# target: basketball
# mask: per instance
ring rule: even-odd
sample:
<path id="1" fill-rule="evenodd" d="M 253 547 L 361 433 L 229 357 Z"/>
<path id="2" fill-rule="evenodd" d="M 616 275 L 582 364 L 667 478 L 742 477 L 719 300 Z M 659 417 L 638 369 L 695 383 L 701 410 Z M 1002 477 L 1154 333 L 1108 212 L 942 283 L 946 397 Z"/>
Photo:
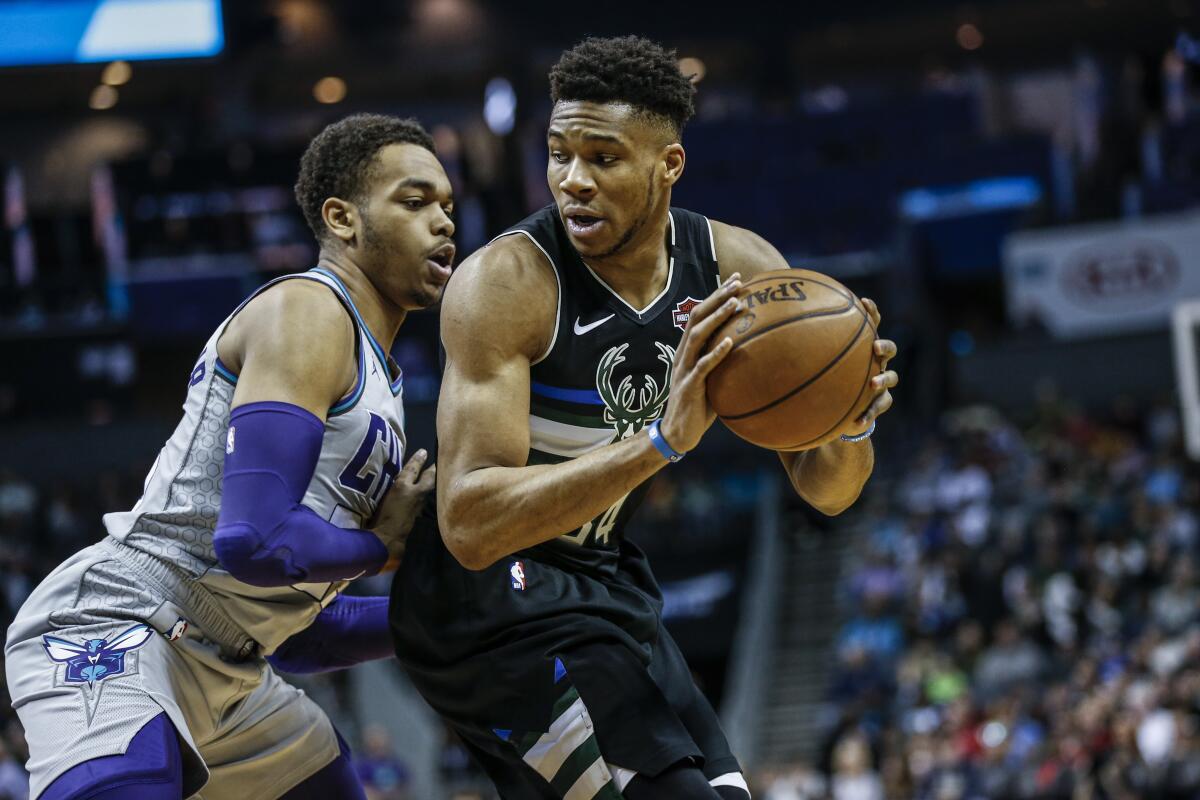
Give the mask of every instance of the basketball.
<path id="1" fill-rule="evenodd" d="M 732 339 L 732 350 L 707 378 L 708 397 L 715 411 L 729 429 L 751 443 L 774 450 L 795 451 L 813 448 L 831 439 L 853 417 L 865 411 L 872 395 L 868 381 L 881 370 L 872 348 L 877 334 L 863 305 L 849 289 L 826 275 L 807 270 L 789 269 L 763 273 L 745 282 L 738 295 L 745 306 L 716 331 L 709 344 L 716 345 L 727 336 Z"/>

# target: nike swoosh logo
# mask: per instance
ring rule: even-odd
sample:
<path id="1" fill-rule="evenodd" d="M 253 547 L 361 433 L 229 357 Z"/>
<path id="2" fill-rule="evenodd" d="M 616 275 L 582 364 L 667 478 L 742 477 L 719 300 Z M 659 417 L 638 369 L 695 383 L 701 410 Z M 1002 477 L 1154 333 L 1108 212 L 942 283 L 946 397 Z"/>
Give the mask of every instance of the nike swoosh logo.
<path id="1" fill-rule="evenodd" d="M 580 324 L 579 318 L 578 317 L 574 323 L 574 333 L 577 335 L 582 335 L 587 333 L 603 324 L 613 318 L 616 314 L 610 314 L 610 315 L 584 326 Z"/>

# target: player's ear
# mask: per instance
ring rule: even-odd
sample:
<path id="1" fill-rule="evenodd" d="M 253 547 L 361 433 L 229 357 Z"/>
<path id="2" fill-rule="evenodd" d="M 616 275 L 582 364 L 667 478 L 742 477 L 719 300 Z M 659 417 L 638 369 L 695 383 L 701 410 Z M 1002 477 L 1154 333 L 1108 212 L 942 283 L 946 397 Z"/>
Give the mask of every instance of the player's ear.
<path id="1" fill-rule="evenodd" d="M 353 203 L 334 197 L 330 197 L 325 200 L 322 206 L 322 218 L 333 235 L 347 244 L 354 238 L 357 210 Z"/>
<path id="2" fill-rule="evenodd" d="M 664 176 L 667 186 L 673 186 L 683 174 L 686 159 L 685 152 L 681 144 L 677 142 L 673 142 L 665 147 L 663 152 Z"/>

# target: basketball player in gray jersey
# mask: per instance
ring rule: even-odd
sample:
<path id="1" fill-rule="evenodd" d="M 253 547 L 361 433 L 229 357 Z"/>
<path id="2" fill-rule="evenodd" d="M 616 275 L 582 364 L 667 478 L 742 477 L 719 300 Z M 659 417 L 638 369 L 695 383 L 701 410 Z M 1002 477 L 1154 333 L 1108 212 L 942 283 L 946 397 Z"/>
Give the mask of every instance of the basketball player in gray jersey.
<path id="1" fill-rule="evenodd" d="M 143 496 L 131 511 L 106 515 L 107 538 L 63 563 L 32 593 L 7 633 L 6 660 L 9 690 L 28 737 L 34 797 L 120 800 L 363 798 L 344 743 L 317 704 L 275 673 L 332 670 L 390 654 L 386 599 L 340 595 L 350 579 L 394 569 L 435 471 L 421 450 L 405 462 L 402 375 L 388 352 L 406 313 L 437 302 L 454 258 L 451 188 L 428 135 L 415 121 L 358 114 L 328 127 L 313 140 L 303 158 L 295 194 L 320 244 L 319 266 L 309 272 L 281 277 L 258 290 L 215 330 L 190 373 L 183 418 L 148 474 Z"/>
<path id="2" fill-rule="evenodd" d="M 447 362 L 438 411 L 440 539 L 425 528 L 414 532 L 392 594 L 398 656 L 429 703 L 446 717 L 489 773 L 505 800 L 600 799 L 653 800 L 749 797 L 745 780 L 710 706 L 695 687 L 680 652 L 661 625 L 662 598 L 644 555 L 622 532 L 650 477 L 695 447 L 715 419 L 704 390 L 706 377 L 731 349 L 729 338 L 709 346 L 712 334 L 735 312 L 739 278 L 789 266 L 778 251 L 756 234 L 671 206 L 671 188 L 685 171 L 681 132 L 693 109 L 693 88 L 671 52 L 643 38 L 589 39 L 564 54 L 552 72 L 547 177 L 555 203 L 530 216 L 466 261 L 450 283 L 440 315 Z M 889 408 L 897 374 L 885 368 L 871 379 L 872 397 L 827 445 L 779 455 L 795 490 L 818 510 L 835 515 L 854 503 L 874 466 L 870 436 L 876 417 Z M 879 339 L 874 352 L 884 363 L 895 354 L 895 344 Z M 877 329 L 879 317 L 873 302 L 863 301 Z"/>

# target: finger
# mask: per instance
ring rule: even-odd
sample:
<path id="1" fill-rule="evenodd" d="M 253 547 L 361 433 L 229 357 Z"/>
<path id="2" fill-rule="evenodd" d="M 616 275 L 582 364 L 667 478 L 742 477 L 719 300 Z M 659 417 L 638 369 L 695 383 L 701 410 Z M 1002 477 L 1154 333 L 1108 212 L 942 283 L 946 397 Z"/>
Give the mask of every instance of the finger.
<path id="1" fill-rule="evenodd" d="M 712 336 L 731 316 L 737 312 L 739 301 L 735 298 L 729 298 L 711 314 L 697 324 L 685 341 L 681 342 L 681 364 L 684 369 L 691 369 L 697 362 Z"/>
<path id="2" fill-rule="evenodd" d="M 694 327 L 699 325 L 703 320 L 720 308 L 729 298 L 734 297 L 741 288 L 740 273 L 735 273 L 703 301 L 690 311 L 688 324 L 685 330 L 685 337 Z"/>
<path id="3" fill-rule="evenodd" d="M 888 370 L 873 377 L 870 382 L 872 388 L 877 392 L 887 389 L 893 388 L 898 385 L 898 374 L 894 371 Z"/>
<path id="4" fill-rule="evenodd" d="M 881 320 L 881 316 L 878 308 L 876 304 L 872 299 L 863 297 L 861 301 L 874 328 L 878 330 Z"/>
<path id="5" fill-rule="evenodd" d="M 859 419 L 860 424 L 866 425 L 891 408 L 893 401 L 890 392 L 885 391 L 876 398 L 870 405 L 867 410 Z"/>
<path id="6" fill-rule="evenodd" d="M 732 338 L 726 337 L 696 362 L 695 369 L 695 375 L 701 381 L 732 352 Z"/>
<path id="7" fill-rule="evenodd" d="M 414 452 L 405 464 L 401 471 L 400 475 L 406 480 L 411 483 L 416 481 L 428 457 L 427 451 L 423 448 Z"/>
<path id="8" fill-rule="evenodd" d="M 881 367 L 885 367 L 887 363 L 897 354 L 898 350 L 896 344 L 892 340 L 882 339 L 877 339 L 874 343 L 874 349 L 875 355 L 881 360 Z"/>
<path id="9" fill-rule="evenodd" d="M 423 471 L 415 486 L 421 491 L 426 492 L 432 490 L 436 483 L 436 464 L 430 466 Z"/>

